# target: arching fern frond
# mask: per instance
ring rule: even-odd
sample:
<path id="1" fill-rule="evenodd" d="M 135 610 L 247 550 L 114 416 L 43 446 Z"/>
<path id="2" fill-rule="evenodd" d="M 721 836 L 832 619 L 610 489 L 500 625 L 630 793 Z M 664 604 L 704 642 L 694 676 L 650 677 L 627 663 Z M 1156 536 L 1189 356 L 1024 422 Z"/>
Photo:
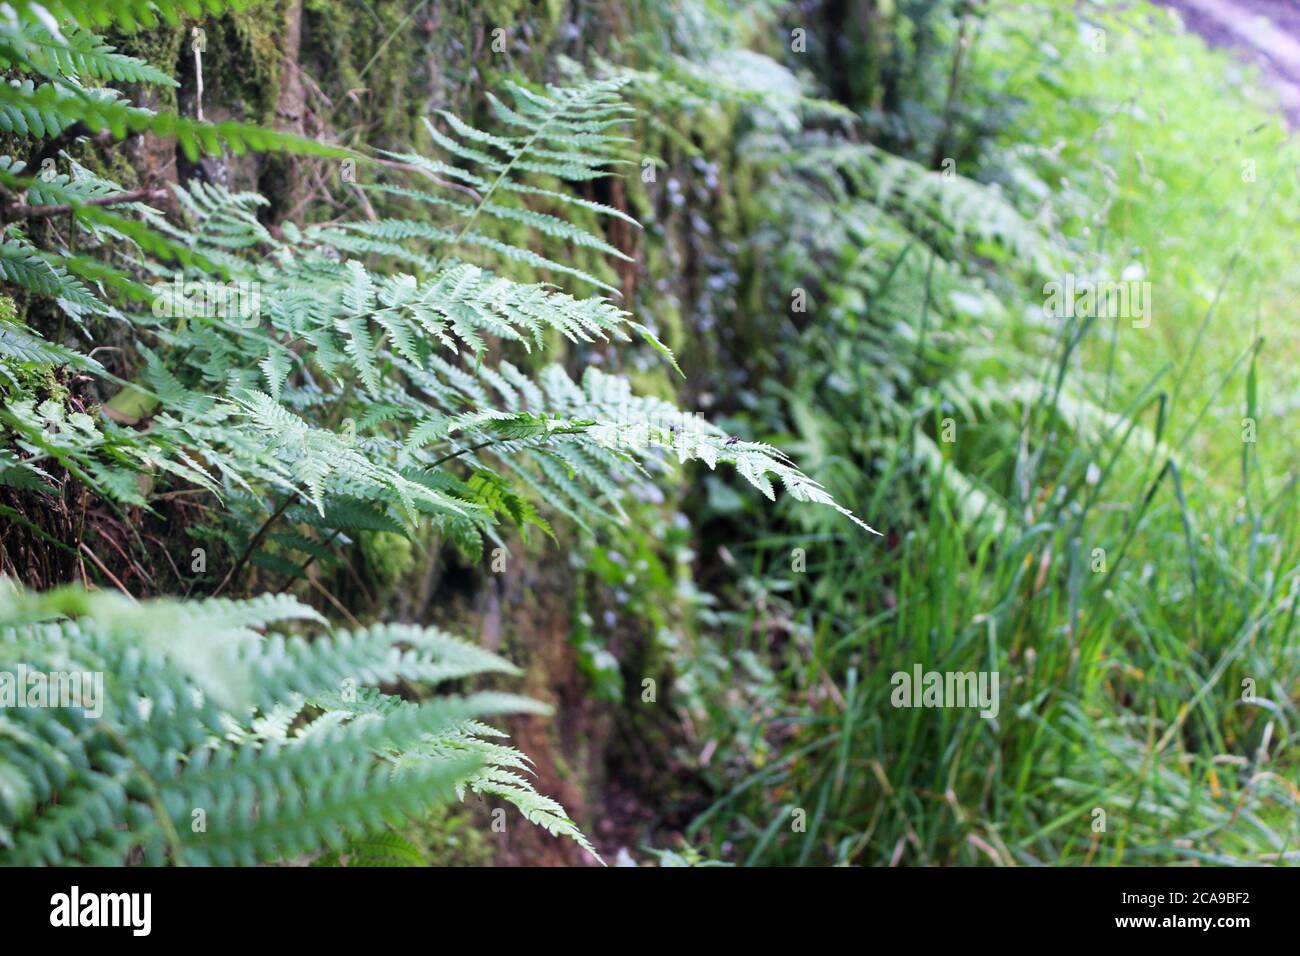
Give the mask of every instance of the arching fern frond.
<path id="1" fill-rule="evenodd" d="M 392 626 L 328 634 L 315 640 L 257 633 L 293 620 L 319 621 L 317 613 L 283 596 L 248 602 L 153 602 L 134 606 L 118 595 L 65 589 L 34 596 L 0 582 L 0 666 L 8 672 L 66 676 L 43 706 L 6 706 L 0 716 L 0 860 L 7 864 L 121 863 L 137 851 L 150 863 L 244 865 L 317 853 L 396 826 L 438 803 L 450 802 L 470 791 L 498 795 L 516 804 L 528 819 L 592 848 L 559 808 L 515 772 L 527 766 L 520 754 L 495 742 L 498 732 L 480 721 L 488 715 L 544 712 L 525 698 L 495 692 L 407 701 L 378 691 L 376 684 L 402 681 L 425 686 L 487 673 L 515 673 L 502 658 L 432 629 Z"/>

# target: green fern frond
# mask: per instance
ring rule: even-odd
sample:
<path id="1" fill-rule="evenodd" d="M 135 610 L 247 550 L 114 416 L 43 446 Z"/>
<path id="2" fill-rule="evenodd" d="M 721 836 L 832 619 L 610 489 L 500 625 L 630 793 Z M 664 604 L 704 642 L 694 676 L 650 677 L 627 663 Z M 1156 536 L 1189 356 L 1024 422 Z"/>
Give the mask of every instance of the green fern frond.
<path id="1" fill-rule="evenodd" d="M 37 596 L 0 584 L 0 666 L 10 672 L 84 674 L 86 681 L 44 706 L 6 706 L 0 718 L 0 824 L 8 838 L 0 859 L 7 864 L 121 863 L 138 851 L 151 863 L 240 865 L 299 856 L 375 838 L 437 803 L 497 787 L 541 825 L 587 844 L 580 832 L 568 833 L 563 809 L 535 792 L 527 782 L 502 784 L 499 775 L 525 763 L 514 751 L 482 738 L 497 733 L 479 720 L 488 714 L 537 713 L 542 708 L 523 698 L 495 693 L 407 702 L 377 691 L 377 682 L 430 683 L 514 668 L 497 656 L 433 630 L 392 626 L 356 633 L 338 632 L 310 642 L 252 630 L 316 614 L 284 597 L 267 597 L 255 602 L 131 603 L 118 595 L 64 589 Z M 180 617 L 192 611 L 197 616 L 183 627 Z M 242 688 L 237 700 L 219 692 Z"/>
<path id="2" fill-rule="evenodd" d="M 101 312 L 105 310 L 105 305 L 80 282 L 49 256 L 23 240 L 5 239 L 0 241 L 0 275 L 4 280 L 43 295 L 62 300 L 88 311 Z"/>
<path id="3" fill-rule="evenodd" d="M 137 83 L 177 87 L 176 81 L 162 71 L 134 57 L 119 53 L 99 37 L 74 25 L 64 27 L 59 37 L 45 27 L 28 22 L 20 21 L 0 38 L 0 68 L 16 67 L 32 69 L 54 80 L 62 76 L 76 78 L 92 78 L 123 83 Z"/>
<path id="4" fill-rule="evenodd" d="M 150 132 L 163 137 L 174 136 L 188 159 L 197 159 L 200 154 L 216 155 L 226 149 L 237 156 L 250 151 L 262 152 L 287 151 L 313 156 L 357 159 L 349 150 L 250 124 L 231 121 L 206 123 L 169 113 L 158 113 L 130 105 L 115 92 L 107 89 L 80 89 L 72 80 L 36 85 L 30 80 L 12 80 L 0 84 L 0 131 L 42 138 L 55 136 L 79 122 L 84 124 L 92 133 L 107 129 L 118 140 L 130 133 Z"/>
<path id="5" fill-rule="evenodd" d="M 44 340 L 25 327 L 0 320 L 0 361 L 50 365 L 64 365 L 81 368 L 94 369 L 100 368 L 99 364 L 92 359 L 75 351 Z"/>
<path id="6" fill-rule="evenodd" d="M 226 10 L 238 11 L 246 7 L 246 0 L 12 0 L 11 5 L 24 20 L 46 24 L 56 21 L 76 23 L 84 27 L 99 28 L 115 25 L 128 30 L 157 26 L 160 18 L 168 24 L 176 24 L 183 17 L 197 19 Z"/>

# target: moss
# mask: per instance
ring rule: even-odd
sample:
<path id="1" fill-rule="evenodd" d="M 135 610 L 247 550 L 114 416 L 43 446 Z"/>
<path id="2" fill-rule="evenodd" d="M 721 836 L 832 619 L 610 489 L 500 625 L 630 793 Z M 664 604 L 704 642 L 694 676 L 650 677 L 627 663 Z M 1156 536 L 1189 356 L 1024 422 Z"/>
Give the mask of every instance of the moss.
<path id="1" fill-rule="evenodd" d="M 471 796 L 464 803 L 432 809 L 407 835 L 407 839 L 426 853 L 430 866 L 487 866 L 493 862 L 493 850 L 490 844 L 489 828 L 481 817 L 486 816 L 475 805 L 482 802 Z"/>
<path id="2" fill-rule="evenodd" d="M 110 34 L 107 39 L 124 53 L 137 57 L 165 71 L 172 71 L 179 60 L 189 27 L 183 21 L 174 25 L 160 24 L 157 28 L 122 34 Z M 149 87 L 147 93 L 145 105 L 157 111 L 175 111 L 178 106 L 178 89 L 173 87 Z"/>
<path id="3" fill-rule="evenodd" d="M 370 578 L 379 586 L 386 589 L 394 586 L 405 577 L 416 572 L 415 548 L 410 538 L 391 532 L 362 532 L 358 540 Z"/>
<path id="4" fill-rule="evenodd" d="M 273 124 L 280 80 L 282 15 L 277 3 L 264 0 L 246 7 L 242 12 L 203 22 L 202 26 L 206 33 L 206 49 L 200 57 L 204 84 L 203 106 L 205 118 L 228 116 L 245 121 L 266 124 Z M 194 58 L 189 42 L 181 47 L 178 66 L 182 77 L 182 99 L 195 91 Z"/>
<path id="5" fill-rule="evenodd" d="M 52 398 L 61 401 L 67 396 L 67 388 L 59 380 L 54 367 L 33 363 L 24 363 L 0 359 L 0 395 L 11 390 L 18 395 L 36 395 L 39 399 Z M 17 302 L 9 296 L 0 294 L 0 322 L 13 322 L 19 319 L 20 310 Z"/>
<path id="6" fill-rule="evenodd" d="M 283 34 L 289 0 L 253 0 L 238 13 L 232 15 L 229 19 L 241 53 L 247 55 L 243 62 L 223 62 L 222 67 L 223 81 L 247 92 L 245 102 L 259 106 L 261 122 L 272 123 L 281 81 Z"/>

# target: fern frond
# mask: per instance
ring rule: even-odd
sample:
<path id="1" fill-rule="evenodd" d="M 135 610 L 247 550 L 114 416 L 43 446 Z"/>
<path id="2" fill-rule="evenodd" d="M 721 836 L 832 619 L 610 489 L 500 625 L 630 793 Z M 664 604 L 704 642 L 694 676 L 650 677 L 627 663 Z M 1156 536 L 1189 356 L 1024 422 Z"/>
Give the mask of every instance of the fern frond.
<path id="1" fill-rule="evenodd" d="M 162 71 L 134 57 L 119 53 L 99 37 L 73 24 L 62 29 L 58 37 L 49 28 L 20 20 L 0 37 L 0 68 L 21 67 L 36 70 L 52 80 L 64 76 L 177 87 L 176 81 Z"/>
<path id="2" fill-rule="evenodd" d="M 151 132 L 160 136 L 174 136 L 186 156 L 193 160 L 201 154 L 215 155 L 227 150 L 238 156 L 250 150 L 258 152 L 287 151 L 313 156 L 357 159 L 354 154 L 345 149 L 254 125 L 232 121 L 206 123 L 169 113 L 158 113 L 131 105 L 110 89 L 81 89 L 72 80 L 36 85 L 30 80 L 11 80 L 0 84 L 0 131 L 44 138 L 57 135 L 79 121 L 93 132 L 109 130 L 115 138 L 122 139 L 129 133 Z"/>
<path id="3" fill-rule="evenodd" d="M 432 682 L 513 668 L 499 657 L 437 631 L 397 626 L 333 634 L 312 642 L 251 630 L 316 614 L 286 598 L 269 596 L 254 602 L 153 602 L 135 606 L 117 595 L 64 589 L 37 596 L 0 583 L 0 665 L 12 673 L 20 664 L 34 673 L 83 673 L 88 681 L 47 706 L 6 706 L 0 718 L 0 824 L 9 838 L 0 858 L 6 864 L 121 863 L 137 850 L 151 863 L 242 865 L 309 854 L 373 837 L 467 791 L 508 786 L 481 772 L 486 765 L 505 772 L 525 762 L 508 748 L 481 738 L 496 733 L 479 719 L 489 714 L 536 713 L 542 708 L 523 698 L 491 693 L 408 702 L 377 691 L 379 681 Z M 527 815 L 554 832 L 566 832 L 564 812 L 526 784 L 507 787 Z M 196 616 L 185 626 L 179 616 L 192 610 Z M 224 695 L 227 688 L 243 688 L 237 698 Z"/>
<path id="4" fill-rule="evenodd" d="M 16 239 L 0 239 L 0 278 L 40 294 L 64 301 L 87 311 L 100 312 L 105 310 L 105 305 L 78 280 L 69 274 L 47 254 L 43 253 L 25 241 Z"/>
<path id="5" fill-rule="evenodd" d="M 152 27 L 157 25 L 160 18 L 168 24 L 175 24 L 183 17 L 198 19 L 208 14 L 216 14 L 228 9 L 238 11 L 246 5 L 246 0 L 139 0 L 12 0 L 11 5 L 20 17 L 30 22 L 49 24 L 58 21 L 75 23 L 85 27 L 104 27 L 115 25 L 130 30 L 140 27 Z"/>

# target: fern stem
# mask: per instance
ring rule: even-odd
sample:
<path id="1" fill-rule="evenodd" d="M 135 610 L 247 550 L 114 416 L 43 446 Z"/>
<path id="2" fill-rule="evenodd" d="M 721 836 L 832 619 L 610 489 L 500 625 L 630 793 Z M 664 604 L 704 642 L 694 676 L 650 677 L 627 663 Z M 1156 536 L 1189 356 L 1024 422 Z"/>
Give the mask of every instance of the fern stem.
<path id="1" fill-rule="evenodd" d="M 302 563 L 298 568 L 296 573 L 291 575 L 285 579 L 279 590 L 283 591 L 288 585 L 293 583 L 297 578 L 305 574 L 310 567 L 317 559 L 317 555 L 311 553 Z M 339 536 L 343 530 L 342 528 L 336 528 L 322 543 L 322 547 L 327 547 L 333 543 Z"/>
<path id="2" fill-rule="evenodd" d="M 18 202 L 4 207 L 4 220 L 10 222 L 26 219 L 51 218 L 73 212 L 82 207 L 117 205 L 145 200 L 159 202 L 166 200 L 169 194 L 165 190 L 157 189 L 138 189 L 106 196 L 90 198 L 75 204 L 54 204 L 29 206 Z"/>
<path id="3" fill-rule="evenodd" d="M 235 564 L 225 576 L 213 593 L 213 597 L 219 596 L 243 568 L 250 558 L 252 554 L 262 543 L 274 522 L 279 519 L 288 508 L 296 499 L 298 494 L 296 490 L 289 493 L 274 513 L 266 519 L 251 540 Z"/>
<path id="4" fill-rule="evenodd" d="M 457 247 L 501 183 L 506 180 L 518 159 L 524 155 L 564 108 L 563 103 L 558 105 L 537 128 L 523 145 L 514 153 L 505 167 L 498 175 L 476 206 L 448 247 L 448 254 Z"/>
<path id="5" fill-rule="evenodd" d="M 356 377 L 349 378 L 330 412 L 326 421 L 327 427 L 332 429 L 337 426 L 339 417 L 347 400 L 352 394 Z M 375 343 L 374 350 L 376 356 L 383 347 L 389 333 L 385 331 Z M 374 310 L 370 312 L 361 314 L 358 318 L 368 318 L 384 310 Z"/>
<path id="6" fill-rule="evenodd" d="M 428 470 L 432 471 L 448 461 L 465 454 L 471 453 L 493 445 L 517 439 L 498 438 L 485 441 L 472 446 L 467 447 L 446 455 L 436 460 L 430 465 Z"/>
<path id="7" fill-rule="evenodd" d="M 136 598 L 131 594 L 117 577 L 111 573 L 101 560 L 83 540 L 80 544 L 80 550 L 86 554 L 100 571 L 113 583 L 113 585 L 133 603 L 136 603 Z"/>

